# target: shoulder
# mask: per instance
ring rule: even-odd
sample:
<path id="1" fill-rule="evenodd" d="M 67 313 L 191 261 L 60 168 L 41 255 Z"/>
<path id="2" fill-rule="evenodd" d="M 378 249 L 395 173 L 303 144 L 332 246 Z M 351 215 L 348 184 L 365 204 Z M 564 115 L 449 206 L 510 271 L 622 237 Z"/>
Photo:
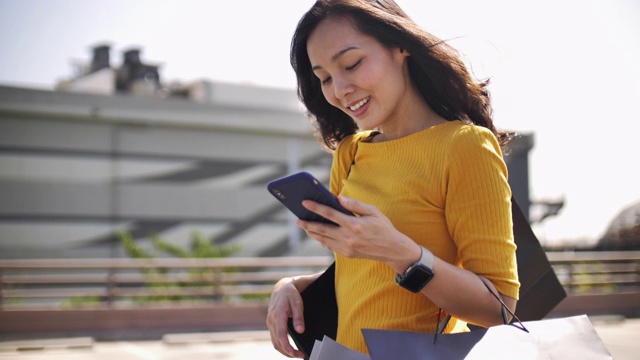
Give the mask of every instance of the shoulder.
<path id="1" fill-rule="evenodd" d="M 484 127 L 476 125 L 463 123 L 459 121 L 455 121 L 456 124 L 450 127 L 449 138 L 449 143 L 453 152 L 467 152 L 477 150 L 483 150 L 501 154 L 501 149 L 497 139 L 493 133 L 488 129 Z"/>
<path id="2" fill-rule="evenodd" d="M 374 131 L 362 131 L 351 135 L 349 135 L 342 139 L 338 144 L 335 151 L 338 154 L 349 153 L 347 154 L 353 155 L 353 154 L 357 148 L 358 143 L 365 140 L 369 138 Z"/>
<path id="3" fill-rule="evenodd" d="M 330 187 L 331 192 L 335 194 L 339 194 L 342 188 L 342 180 L 346 178 L 353 163 L 357 149 L 358 143 L 369 137 L 372 132 L 367 131 L 361 132 L 350 135 L 342 139 L 339 143 L 333 155 L 332 172 L 331 174 Z"/>
<path id="4" fill-rule="evenodd" d="M 455 141 L 478 141 L 482 140 L 486 138 L 495 138 L 494 134 L 488 129 L 484 127 L 477 125 L 461 122 L 463 121 L 450 121 L 447 125 L 446 130 L 449 136 Z"/>

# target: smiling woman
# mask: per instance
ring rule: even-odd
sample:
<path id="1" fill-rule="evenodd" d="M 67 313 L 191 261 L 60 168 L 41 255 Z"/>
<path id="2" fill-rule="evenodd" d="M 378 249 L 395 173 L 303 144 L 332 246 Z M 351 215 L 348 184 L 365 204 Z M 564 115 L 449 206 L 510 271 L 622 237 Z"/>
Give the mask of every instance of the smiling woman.
<path id="1" fill-rule="evenodd" d="M 418 27 L 393 1 L 357 0 L 319 0 L 300 20 L 292 41 L 291 62 L 298 80 L 298 93 L 318 131 L 319 142 L 334 153 L 330 191 L 339 197 L 340 205 L 359 216 L 349 216 L 314 201 L 303 201 L 301 206 L 330 220 L 333 224 L 298 220 L 297 225 L 336 256 L 335 290 L 338 309 L 337 342 L 356 351 L 368 352 L 360 329 L 369 328 L 434 332 L 443 313 L 453 316 L 445 332 L 467 331 L 466 322 L 488 327 L 502 322 L 500 306 L 486 289 L 499 292 L 508 306 L 514 310 L 519 289 L 511 220 L 511 195 L 501 148 L 509 142 L 510 134 L 497 130 L 493 124 L 487 81 L 474 80 L 455 50 L 446 43 Z M 267 322 L 275 348 L 287 356 L 302 357 L 302 353 L 291 346 L 287 337 L 287 322 L 290 317 L 297 332 L 303 333 L 305 328 L 300 293 L 319 277 L 313 276 L 286 278 L 276 284 L 271 299 Z"/>

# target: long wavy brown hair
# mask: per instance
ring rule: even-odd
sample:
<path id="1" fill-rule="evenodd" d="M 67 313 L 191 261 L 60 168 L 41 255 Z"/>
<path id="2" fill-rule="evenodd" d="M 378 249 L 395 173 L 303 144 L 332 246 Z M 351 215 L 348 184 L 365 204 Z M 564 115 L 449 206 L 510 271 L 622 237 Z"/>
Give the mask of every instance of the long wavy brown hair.
<path id="1" fill-rule="evenodd" d="M 490 95 L 488 89 L 488 80 L 476 80 L 470 73 L 456 50 L 444 41 L 422 29 L 392 0 L 318 0 L 299 22 L 291 43 L 290 61 L 297 77 L 299 97 L 306 107 L 308 116 L 314 125 L 318 139 L 330 150 L 334 150 L 341 139 L 358 131 L 358 127 L 354 120 L 341 110 L 329 104 L 322 93 L 320 81 L 314 76 L 307 51 L 308 38 L 322 21 L 330 17 L 349 17 L 359 31 L 375 38 L 387 48 L 405 48 L 411 55 L 407 59 L 411 79 L 431 108 L 446 120 L 459 120 L 488 128 L 492 131 L 502 146 L 506 145 L 515 134 L 496 130 L 492 120 L 492 111 Z"/>

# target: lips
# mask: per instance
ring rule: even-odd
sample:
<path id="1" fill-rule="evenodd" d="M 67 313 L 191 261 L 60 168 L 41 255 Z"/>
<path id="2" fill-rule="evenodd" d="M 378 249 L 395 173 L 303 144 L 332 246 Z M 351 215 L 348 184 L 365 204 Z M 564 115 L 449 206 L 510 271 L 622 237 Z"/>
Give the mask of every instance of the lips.
<path id="1" fill-rule="evenodd" d="M 356 111 L 366 104 L 370 99 L 370 97 L 366 97 L 368 98 L 363 99 L 352 105 L 348 106 L 348 108 L 352 111 Z"/>

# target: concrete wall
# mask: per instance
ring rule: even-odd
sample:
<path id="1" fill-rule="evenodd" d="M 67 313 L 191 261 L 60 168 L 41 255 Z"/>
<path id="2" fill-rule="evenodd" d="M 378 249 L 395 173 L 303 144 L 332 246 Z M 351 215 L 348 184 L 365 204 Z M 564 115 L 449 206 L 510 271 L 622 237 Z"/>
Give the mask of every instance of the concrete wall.
<path id="1" fill-rule="evenodd" d="M 298 169 L 311 171 L 324 181 L 328 180 L 330 156 L 320 149 L 302 112 L 288 109 L 238 107 L 219 101 L 215 104 L 199 104 L 186 100 L 139 98 L 128 96 L 104 96 L 0 87 L 0 258 L 25 257 L 107 257 L 124 255 L 114 234 L 118 230 L 128 230 L 150 250 L 148 236 L 155 234 L 182 246 L 187 246 L 194 231 L 223 243 L 240 245 L 243 249 L 236 255 L 291 254 L 286 212 L 264 188 L 268 181 Z"/>

